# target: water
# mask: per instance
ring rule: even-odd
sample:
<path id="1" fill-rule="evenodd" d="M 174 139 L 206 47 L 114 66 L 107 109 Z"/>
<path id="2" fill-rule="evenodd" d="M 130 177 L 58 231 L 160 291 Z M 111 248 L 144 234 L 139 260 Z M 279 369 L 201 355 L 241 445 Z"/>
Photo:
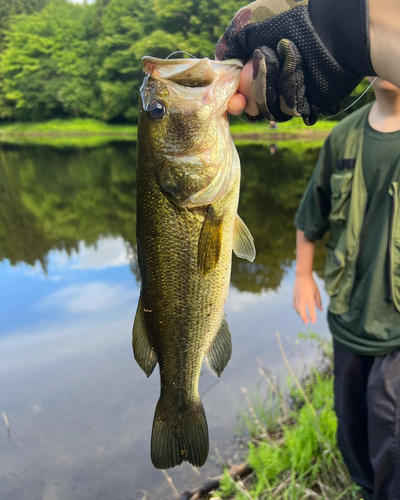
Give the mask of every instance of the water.
<path id="1" fill-rule="evenodd" d="M 163 474 L 151 466 L 149 451 L 152 418 L 159 391 L 158 373 L 148 379 L 135 363 L 131 350 L 131 328 L 139 292 L 135 234 L 135 145 L 114 143 L 99 149 L 63 150 L 40 147 L 0 147 L 0 500 L 95 500 L 162 499 L 172 494 Z M 216 447 L 225 461 L 234 456 L 238 448 L 236 432 L 238 412 L 246 406 L 241 387 L 255 388 L 260 378 L 257 359 L 284 381 L 287 374 L 274 333 L 279 330 L 291 362 L 299 373 L 314 360 L 315 352 L 307 343 L 296 347 L 297 333 L 309 331 L 292 310 L 291 295 L 294 278 L 295 238 L 293 217 L 319 153 L 302 145 L 289 149 L 281 143 L 273 156 L 268 146 L 250 145 L 238 147 L 244 169 L 239 213 L 255 237 L 257 256 L 254 264 L 234 258 L 231 289 L 225 310 L 233 339 L 233 356 L 220 380 L 203 368 L 200 385 L 210 430 L 210 457 L 200 472 L 203 477 L 221 472 Z M 178 491 L 193 487 L 202 480 L 187 463 L 169 472 Z M 324 313 L 320 313 L 314 331 L 324 334 L 328 331 Z M 319 246 L 316 257 L 317 268 L 321 269 L 324 255 Z M 2 412 L 7 416 L 12 431 L 8 435 Z"/>

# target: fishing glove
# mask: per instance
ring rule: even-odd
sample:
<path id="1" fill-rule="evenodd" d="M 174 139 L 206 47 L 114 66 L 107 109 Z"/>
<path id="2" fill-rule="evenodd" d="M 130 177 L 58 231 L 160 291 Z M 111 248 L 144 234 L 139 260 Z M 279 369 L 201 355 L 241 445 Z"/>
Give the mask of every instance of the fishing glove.
<path id="1" fill-rule="evenodd" d="M 218 43 L 215 50 L 216 57 L 221 60 L 237 58 L 247 61 L 253 56 L 253 92 L 261 115 L 271 120 L 283 122 L 295 116 L 301 116 L 307 125 L 313 125 L 318 119 L 319 113 L 330 116 L 339 112 L 345 99 L 365 76 L 374 76 L 369 50 L 369 36 L 367 0 L 258 0 L 239 10 L 224 35 Z"/>

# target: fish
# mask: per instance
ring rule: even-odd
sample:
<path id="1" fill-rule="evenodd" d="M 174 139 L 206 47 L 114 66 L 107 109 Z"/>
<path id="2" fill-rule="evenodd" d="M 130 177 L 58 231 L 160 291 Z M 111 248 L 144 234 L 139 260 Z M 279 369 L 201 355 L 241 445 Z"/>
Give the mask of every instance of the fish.
<path id="1" fill-rule="evenodd" d="M 253 261 L 255 257 L 254 241 L 247 227 L 237 214 L 240 184 L 240 160 L 230 132 L 227 111 L 228 102 L 238 89 L 242 62 L 236 59 L 222 62 L 207 59 L 159 59 L 146 56 L 142 59 L 145 76 L 140 90 L 139 105 L 137 176 L 137 239 L 138 261 L 141 278 L 140 296 L 133 326 L 132 343 L 135 360 L 149 378 L 158 363 L 160 372 L 161 390 L 154 417 L 151 440 L 151 461 L 156 468 L 168 469 L 187 461 L 200 468 L 207 459 L 209 447 L 208 427 L 204 408 L 199 395 L 198 382 L 204 357 L 219 377 L 232 356 L 231 336 L 224 312 L 230 281 L 232 250 L 239 256 Z"/>

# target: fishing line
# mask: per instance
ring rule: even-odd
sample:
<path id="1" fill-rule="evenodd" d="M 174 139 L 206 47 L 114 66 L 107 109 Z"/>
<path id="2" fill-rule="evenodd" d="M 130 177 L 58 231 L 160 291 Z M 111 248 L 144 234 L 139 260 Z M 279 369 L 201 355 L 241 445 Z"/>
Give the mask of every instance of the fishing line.
<path id="1" fill-rule="evenodd" d="M 190 53 L 185 51 L 176 51 L 172 53 L 165 59 L 170 59 L 173 55 L 178 54 L 185 54 L 189 56 L 194 59 L 197 59 L 197 57 L 196 57 Z"/>
<path id="2" fill-rule="evenodd" d="M 257 127 L 267 128 L 272 131 L 276 131 L 278 132 L 282 130 L 295 128 L 306 127 L 308 128 L 308 126 L 304 124 L 295 125 L 291 126 L 281 127 L 274 129 L 264 125 L 250 122 L 243 119 L 237 115 L 232 115 L 244 123 L 259 126 Z M 356 104 L 368 91 L 373 85 L 378 77 L 375 77 L 374 79 L 366 89 L 357 99 L 344 109 L 336 114 L 329 117 L 324 118 L 318 121 L 326 121 L 331 118 L 335 117 L 348 110 Z"/>

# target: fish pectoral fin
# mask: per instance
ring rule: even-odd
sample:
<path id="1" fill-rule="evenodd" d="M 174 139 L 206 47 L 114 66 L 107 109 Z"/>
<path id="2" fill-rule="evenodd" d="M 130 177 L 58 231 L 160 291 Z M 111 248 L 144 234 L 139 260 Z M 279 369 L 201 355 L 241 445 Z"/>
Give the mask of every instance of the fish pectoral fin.
<path id="1" fill-rule="evenodd" d="M 241 218 L 237 214 L 234 227 L 233 250 L 236 256 L 249 260 L 250 262 L 254 261 L 256 254 L 254 240 L 249 230 Z"/>
<path id="2" fill-rule="evenodd" d="M 198 245 L 198 255 L 197 262 L 199 271 L 204 275 L 216 268 L 220 257 L 222 241 L 222 226 L 223 218 L 222 216 L 218 216 L 214 208 L 210 206 L 203 224 Z"/>
<path id="3" fill-rule="evenodd" d="M 151 345 L 146 328 L 144 317 L 144 311 L 141 298 L 139 298 L 137 310 L 135 317 L 132 334 L 132 345 L 135 359 L 139 365 L 148 377 L 151 375 L 157 363 L 157 353 Z"/>
<path id="4" fill-rule="evenodd" d="M 212 369 L 219 377 L 227 365 L 231 357 L 232 351 L 232 344 L 230 331 L 225 317 L 221 324 L 221 326 L 209 350 L 206 355 L 207 360 L 209 364 Z"/>

